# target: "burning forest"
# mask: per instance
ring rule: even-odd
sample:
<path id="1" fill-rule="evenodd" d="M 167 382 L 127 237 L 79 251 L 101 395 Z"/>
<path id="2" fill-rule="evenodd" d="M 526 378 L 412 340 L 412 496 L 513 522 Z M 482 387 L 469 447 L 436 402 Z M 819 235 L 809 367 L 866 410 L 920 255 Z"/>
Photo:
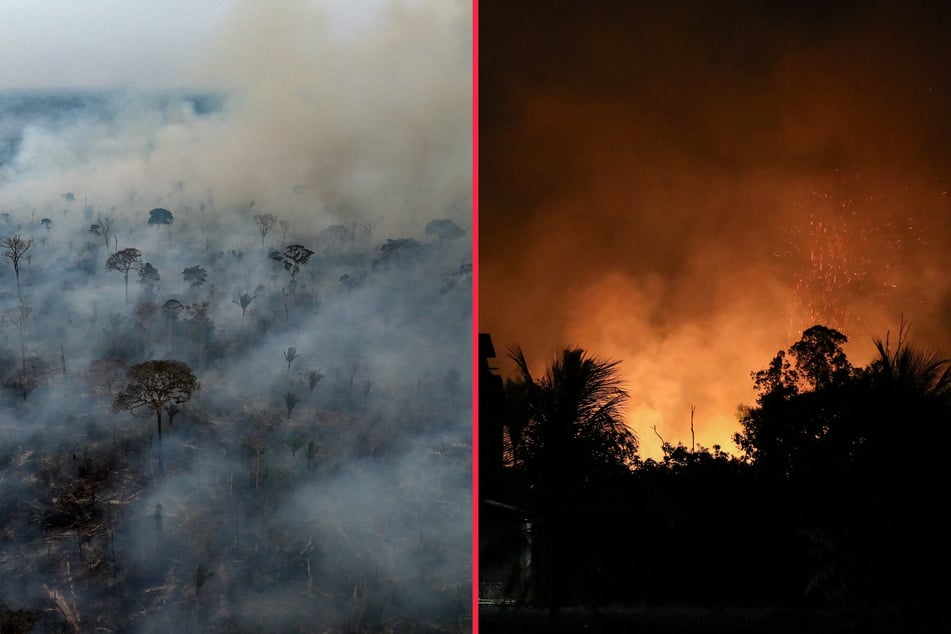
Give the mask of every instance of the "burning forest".
<path id="1" fill-rule="evenodd" d="M 471 570 L 471 15 L 467 3 L 368 4 L 360 17 L 306 2 L 283 3 L 276 11 L 238 2 L 224 5 L 180 78 L 181 85 L 109 85 L 101 79 L 0 91 L 0 401 L 0 628 L 5 632 L 168 632 L 467 631 L 470 622 Z"/>

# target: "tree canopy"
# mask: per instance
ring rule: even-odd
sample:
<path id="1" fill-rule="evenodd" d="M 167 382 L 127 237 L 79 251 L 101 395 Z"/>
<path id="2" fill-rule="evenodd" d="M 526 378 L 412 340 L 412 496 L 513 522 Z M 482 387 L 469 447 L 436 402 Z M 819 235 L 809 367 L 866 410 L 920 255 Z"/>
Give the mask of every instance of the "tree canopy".
<path id="1" fill-rule="evenodd" d="M 174 217 L 170 210 L 163 208 L 154 208 L 149 211 L 149 216 L 148 225 L 169 225 L 173 223 Z"/>
<path id="2" fill-rule="evenodd" d="M 434 219 L 427 224 L 424 233 L 437 236 L 440 242 L 453 240 L 458 238 L 464 236 L 466 232 L 450 219 Z"/>
<path id="3" fill-rule="evenodd" d="M 117 395 L 111 406 L 114 413 L 121 411 L 133 411 L 141 407 L 151 408 L 155 412 L 156 417 L 159 452 L 159 471 L 164 473 L 164 467 L 161 443 L 162 439 L 162 408 L 187 402 L 196 391 L 200 390 L 201 385 L 188 365 L 183 362 L 175 360 L 151 360 L 128 368 L 128 383 L 125 389 Z"/>
<path id="4" fill-rule="evenodd" d="M 292 281 L 303 265 L 304 265 L 315 252 L 299 244 L 293 244 L 286 247 L 283 252 L 276 250 L 270 251 L 269 256 L 270 259 L 280 263 L 284 269 L 290 272 Z"/>
<path id="5" fill-rule="evenodd" d="M 591 356 L 581 348 L 566 348 L 557 355 L 540 379 L 533 376 L 522 350 L 516 347 L 509 353 L 516 366 L 516 377 L 507 382 L 506 390 L 514 409 L 512 424 L 512 455 L 517 465 L 540 462 L 555 464 L 571 461 L 574 467 L 585 464 L 592 468 L 598 465 L 630 465 L 636 457 L 637 443 L 635 436 L 622 420 L 623 409 L 629 394 L 623 389 L 618 373 L 618 362 Z"/>
<path id="6" fill-rule="evenodd" d="M 144 406 L 160 412 L 161 408 L 169 404 L 181 404 L 190 400 L 194 392 L 200 389 L 201 385 L 188 365 L 183 362 L 175 360 L 151 360 L 128 368 L 128 385 L 113 401 L 113 411 L 131 411 Z M 161 427 L 159 421 L 159 434 L 161 434 Z"/>
<path id="7" fill-rule="evenodd" d="M 123 273 L 125 284 L 125 292 L 126 300 L 128 300 L 128 276 L 130 271 L 134 270 L 138 270 L 142 263 L 141 260 L 142 255 L 141 251 L 135 248 L 127 248 L 116 252 L 107 258 L 106 265 L 106 269 L 117 271 Z"/>

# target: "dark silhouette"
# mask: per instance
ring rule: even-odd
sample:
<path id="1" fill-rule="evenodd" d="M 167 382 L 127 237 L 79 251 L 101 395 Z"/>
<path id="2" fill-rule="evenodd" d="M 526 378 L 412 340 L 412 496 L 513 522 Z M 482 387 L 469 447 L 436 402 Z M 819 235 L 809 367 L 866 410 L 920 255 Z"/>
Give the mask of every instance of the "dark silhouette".
<path id="1" fill-rule="evenodd" d="M 172 360 L 152 360 L 130 367 L 128 371 L 128 385 L 113 401 L 112 409 L 114 413 L 121 411 L 132 411 L 144 406 L 153 409 L 156 415 L 159 463 L 159 473 L 165 473 L 162 453 L 162 409 L 171 404 L 181 404 L 190 400 L 194 392 L 200 389 L 201 385 L 188 365 L 180 361 Z"/>
<path id="2" fill-rule="evenodd" d="M 231 300 L 242 309 L 242 326 L 244 321 L 247 309 L 252 301 L 256 298 L 256 296 L 252 296 L 246 293 L 242 293 L 237 300 Z"/>
<path id="3" fill-rule="evenodd" d="M 135 248 L 126 248 L 109 256 L 106 262 L 106 269 L 113 270 L 123 273 L 125 285 L 125 295 L 126 303 L 128 300 L 128 276 L 130 271 L 137 270 L 141 265 L 141 251 Z"/>
<path id="4" fill-rule="evenodd" d="M 0 245 L 4 248 L 0 255 L 9 259 L 13 265 L 16 279 L 18 296 L 22 296 L 20 284 L 20 260 L 25 256 L 32 246 L 32 240 L 22 238 L 19 234 L 5 238 Z"/>
<path id="5" fill-rule="evenodd" d="M 252 217 L 261 235 L 262 245 L 263 247 L 266 236 L 270 230 L 277 221 L 277 218 L 271 214 L 256 214 Z"/>
<path id="6" fill-rule="evenodd" d="M 531 548 L 534 561 L 530 593 L 535 602 L 546 605 L 551 610 L 578 597 L 583 581 L 595 572 L 597 560 L 592 558 L 591 543 L 579 538 L 592 528 L 588 522 L 594 510 L 589 507 L 591 493 L 620 473 L 627 473 L 636 458 L 637 442 L 633 432 L 624 425 L 621 416 L 629 394 L 622 388 L 618 373 L 618 362 L 591 356 L 581 348 L 564 349 L 552 360 L 542 378 L 534 378 L 522 350 L 514 348 L 509 353 L 516 366 L 515 376 L 505 384 L 509 407 L 508 433 L 511 464 L 531 491 L 530 505 L 535 517 Z"/>
<path id="7" fill-rule="evenodd" d="M 163 208 L 153 208 L 149 213 L 148 225 L 152 226 L 169 225 L 173 223 L 174 217 L 170 210 Z"/>
<path id="8" fill-rule="evenodd" d="M 806 632 L 855 631 L 896 632 L 941 631 L 940 607 L 949 587 L 942 577 L 951 562 L 943 512 L 951 503 L 947 470 L 941 459 L 922 451 L 924 444 L 942 448 L 951 443 L 951 364 L 943 356 L 911 347 L 902 323 L 896 343 L 887 338 L 873 342 L 878 356 L 865 367 L 853 366 L 844 352 L 845 334 L 819 324 L 804 331 L 801 338 L 751 375 L 758 394 L 755 404 L 740 409 L 739 458 L 721 449 L 662 441 L 663 458 L 642 460 L 636 455 L 637 441 L 619 426 L 618 408 L 627 397 L 616 381 L 616 363 L 590 358 L 580 348 L 561 351 L 541 378 L 533 376 L 520 349 L 510 351 L 515 368 L 503 391 L 486 360 L 495 355 L 487 336 L 480 338 L 480 557 L 480 593 L 488 602 L 481 620 L 482 631 L 544 631 L 528 627 L 534 606 L 546 610 L 549 631 L 605 630 L 618 631 L 787 631 L 790 623 Z M 622 616 L 604 606 L 623 605 L 635 610 Z M 590 608 L 568 612 L 557 608 L 571 605 Z M 515 608 L 498 607 L 500 600 L 514 602 Z"/>
<path id="9" fill-rule="evenodd" d="M 275 250 L 270 251 L 269 258 L 280 263 L 284 269 L 290 272 L 292 282 L 299 271 L 301 266 L 307 262 L 314 252 L 301 245 L 288 245 L 283 252 Z"/>
<path id="10" fill-rule="evenodd" d="M 139 268 L 139 278 L 138 283 L 143 287 L 147 301 L 152 301 L 158 291 L 158 286 L 161 278 L 159 272 L 152 264 L 147 262 Z"/>
<path id="11" fill-rule="evenodd" d="M 207 270 L 197 264 L 196 266 L 189 267 L 183 270 L 183 281 L 188 284 L 192 288 L 197 288 L 205 284 L 207 280 Z"/>
<path id="12" fill-rule="evenodd" d="M 466 232 L 458 226 L 455 222 L 450 219 L 436 219 L 429 222 L 426 226 L 424 233 L 437 236 L 440 242 L 455 240 L 465 235 Z"/>
<path id="13" fill-rule="evenodd" d="M 90 226 L 89 231 L 95 235 L 103 236 L 107 250 L 109 247 L 109 240 L 114 222 L 114 217 L 110 216 L 105 216 L 100 213 L 97 217 L 97 223 Z"/>

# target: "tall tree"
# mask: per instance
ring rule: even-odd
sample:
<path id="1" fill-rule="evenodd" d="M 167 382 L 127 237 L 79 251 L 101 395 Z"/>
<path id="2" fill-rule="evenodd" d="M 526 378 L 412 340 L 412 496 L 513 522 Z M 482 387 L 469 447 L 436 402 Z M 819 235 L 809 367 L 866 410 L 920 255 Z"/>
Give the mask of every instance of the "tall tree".
<path id="1" fill-rule="evenodd" d="M 521 348 L 510 349 L 510 356 L 517 366 L 515 376 L 506 383 L 506 390 L 514 408 L 511 433 L 513 456 L 517 467 L 565 472 L 560 462 L 571 456 L 573 468 L 591 469 L 597 466 L 630 465 L 636 459 L 637 441 L 633 433 L 622 421 L 623 410 L 629 395 L 623 388 L 618 372 L 618 362 L 590 356 L 584 349 L 566 347 L 550 364 L 541 378 L 533 377 Z"/>
<path id="2" fill-rule="evenodd" d="M 516 365 L 515 376 L 506 383 L 507 399 L 510 405 L 509 435 L 515 469 L 520 472 L 528 485 L 529 503 L 535 515 L 533 587 L 534 599 L 553 610 L 581 590 L 578 584 L 596 563 L 592 543 L 580 536 L 592 530 L 585 523 L 587 501 L 602 485 L 623 474 L 630 474 L 630 468 L 636 460 L 637 438 L 622 420 L 623 408 L 628 399 L 618 374 L 618 362 L 591 356 L 581 348 L 565 348 L 552 361 L 541 378 L 535 378 L 521 349 L 510 349 L 510 356 Z"/>
<path id="3" fill-rule="evenodd" d="M 149 211 L 148 226 L 155 226 L 157 231 L 157 239 L 158 237 L 158 231 L 161 225 L 171 225 L 174 221 L 174 216 L 170 210 L 163 208 L 154 208 Z"/>
<path id="4" fill-rule="evenodd" d="M 112 233 L 112 227 L 115 221 L 114 216 L 108 215 L 98 214 L 96 223 L 89 228 L 91 232 L 97 235 L 101 235 L 104 239 L 107 249 L 109 249 L 109 240 Z"/>
<path id="5" fill-rule="evenodd" d="M 253 214 L 253 219 L 261 235 L 262 247 L 267 234 L 277 221 L 277 218 L 271 214 Z"/>
<path id="6" fill-rule="evenodd" d="M 290 272 L 292 281 L 300 270 L 301 266 L 307 262 L 314 252 L 301 245 L 295 244 L 286 247 L 283 252 L 275 250 L 270 251 L 269 258 L 280 263 L 284 269 Z"/>
<path id="7" fill-rule="evenodd" d="M 106 262 L 107 269 L 117 271 L 123 273 L 125 284 L 125 295 L 126 303 L 128 300 L 128 277 L 130 271 L 139 269 L 141 265 L 141 251 L 135 248 L 127 248 L 110 255 Z"/>
<path id="8" fill-rule="evenodd" d="M 147 300 L 150 301 L 154 300 L 160 281 L 160 275 L 158 271 L 152 264 L 147 262 L 138 269 L 139 277 L 138 283 L 143 286 Z"/>
<path id="9" fill-rule="evenodd" d="M 154 208 L 149 211 L 149 218 L 148 223 L 150 226 L 171 225 L 174 221 L 174 216 L 170 210 L 163 208 Z"/>
<path id="10" fill-rule="evenodd" d="M 247 293 L 244 293 L 239 296 L 237 300 L 232 301 L 241 308 L 242 312 L 242 326 L 245 318 L 246 311 L 250 304 L 256 297 L 251 295 Z"/>
<path id="11" fill-rule="evenodd" d="M 200 389 L 201 385 L 188 365 L 183 362 L 174 360 L 151 360 L 128 368 L 128 385 L 115 399 L 112 406 L 113 413 L 121 411 L 133 411 L 142 407 L 149 407 L 156 413 L 157 432 L 159 451 L 159 466 L 160 474 L 164 472 L 162 452 L 162 408 L 172 404 L 181 404 L 190 400 L 193 394 Z"/>
<path id="12" fill-rule="evenodd" d="M 804 331 L 800 340 L 785 351 L 777 352 L 768 367 L 751 374 L 758 394 L 755 407 L 745 408 L 740 418 L 741 430 L 733 439 L 748 457 L 768 472 L 787 478 L 802 469 L 814 471 L 829 466 L 855 435 L 853 417 L 845 415 L 857 375 L 842 348 L 848 340 L 842 332 L 816 324 Z"/>
<path id="13" fill-rule="evenodd" d="M 9 259 L 13 265 L 17 284 L 18 296 L 22 296 L 20 281 L 20 260 L 30 249 L 32 245 L 32 240 L 22 238 L 18 233 L 2 240 L 2 245 L 4 249 L 0 255 Z"/>

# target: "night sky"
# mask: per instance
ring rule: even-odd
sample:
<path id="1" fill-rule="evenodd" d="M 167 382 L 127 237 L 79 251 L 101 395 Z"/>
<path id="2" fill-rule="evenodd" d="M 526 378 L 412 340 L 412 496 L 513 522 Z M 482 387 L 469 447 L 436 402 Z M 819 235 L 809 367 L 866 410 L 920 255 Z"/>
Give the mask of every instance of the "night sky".
<path id="1" fill-rule="evenodd" d="M 903 314 L 912 345 L 951 352 L 951 13 L 951 5 L 939 2 L 552 2 L 485 0 L 479 3 L 480 331 L 492 333 L 503 374 L 512 369 L 504 348 L 519 344 L 539 371 L 559 348 L 573 344 L 618 360 L 632 398 L 627 421 L 640 437 L 642 457 L 660 454 L 655 429 L 668 442 L 689 444 L 690 405 L 696 405 L 696 441 L 734 451 L 737 405 L 755 400 L 750 376 L 815 322 L 839 329 L 851 338 L 846 350 L 854 364 L 866 364 L 873 356 L 872 338 L 896 332 Z"/>

